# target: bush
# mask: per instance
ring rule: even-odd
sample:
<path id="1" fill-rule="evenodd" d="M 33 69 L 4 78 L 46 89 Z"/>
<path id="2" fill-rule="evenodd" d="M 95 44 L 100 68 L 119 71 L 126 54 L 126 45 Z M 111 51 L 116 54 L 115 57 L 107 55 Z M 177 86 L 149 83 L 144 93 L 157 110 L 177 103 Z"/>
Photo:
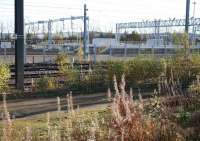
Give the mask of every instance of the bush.
<path id="1" fill-rule="evenodd" d="M 60 62 L 60 68 L 59 66 L 60 71 L 63 75 L 62 79 L 65 83 L 65 87 L 67 87 L 71 92 L 71 88 L 81 89 L 80 91 L 84 89 L 83 84 L 86 88 L 90 88 L 98 84 L 95 82 L 101 82 L 104 87 L 108 87 L 112 88 L 113 84 L 112 80 L 114 75 L 115 75 L 118 82 L 119 82 L 121 76 L 124 72 L 126 74 L 127 84 L 127 88 L 130 87 L 135 88 L 133 89 L 141 88 L 145 90 L 149 89 L 153 90 L 153 89 L 157 88 L 157 84 L 160 76 L 165 73 L 167 80 L 173 79 L 174 82 L 180 82 L 181 86 L 186 89 L 196 77 L 200 72 L 200 57 L 196 55 L 186 57 L 185 55 L 181 53 L 170 59 L 160 59 L 152 57 L 140 57 L 142 56 L 137 57 L 132 60 L 128 61 L 117 61 L 101 62 L 97 64 L 92 66 L 92 71 L 83 75 L 79 71 L 79 70 L 68 65 L 63 63 L 67 61 L 62 61 L 61 57 L 58 62 Z M 90 85 L 89 87 L 84 85 L 86 84 Z"/>
<path id="2" fill-rule="evenodd" d="M 36 81 L 36 90 L 39 91 L 43 92 L 47 90 L 54 89 L 57 87 L 57 84 L 55 79 L 45 76 L 41 78 Z"/>
<path id="3" fill-rule="evenodd" d="M 167 62 L 167 68 L 166 75 L 168 79 L 173 79 L 175 81 L 179 81 L 182 85 L 183 88 L 186 89 L 196 77 L 200 72 L 200 57 L 198 56 L 193 55 L 186 58 L 184 56 L 178 55 L 171 59 L 168 59 Z"/>
<path id="4" fill-rule="evenodd" d="M 0 64 L 0 92 L 5 91 L 8 87 L 8 80 L 9 80 L 11 76 L 9 67 L 8 66 L 4 64 Z"/>
<path id="5" fill-rule="evenodd" d="M 60 73 L 63 73 L 65 70 L 67 64 L 71 62 L 69 60 L 67 54 L 63 53 L 59 54 L 56 58 L 56 63 L 58 64 Z"/>
<path id="6" fill-rule="evenodd" d="M 124 72 L 125 74 L 125 62 L 121 61 L 111 61 L 106 63 L 107 68 L 106 73 L 106 78 L 109 85 L 111 86 L 113 81 L 113 76 L 115 75 L 118 82 L 119 82 L 121 77 Z"/>
<path id="7" fill-rule="evenodd" d="M 78 75 L 80 75 L 77 69 L 69 68 L 67 70 L 66 68 L 64 72 L 63 73 L 63 74 L 67 83 L 71 82 L 75 82 L 80 79 L 79 78 L 80 76 Z"/>
<path id="8" fill-rule="evenodd" d="M 142 84 L 149 81 L 157 82 L 157 80 L 162 73 L 164 69 L 163 65 L 160 60 L 156 60 L 156 58 L 147 58 L 139 57 L 126 63 L 126 72 L 127 80 L 129 83 L 133 83 L 137 85 Z"/>
<path id="9" fill-rule="evenodd" d="M 120 83 L 120 78 L 125 72 L 128 85 L 132 87 L 133 85 L 137 87 L 140 85 L 144 85 L 145 82 L 156 83 L 159 77 L 164 71 L 164 67 L 163 62 L 155 58 L 150 57 L 146 58 L 142 57 L 138 57 L 127 62 L 121 61 L 111 61 L 106 63 L 107 69 L 105 73 L 106 73 L 106 78 L 105 78 L 109 85 L 110 86 L 112 86 L 113 82 L 112 84 L 113 76 L 115 75 L 118 83 L 119 81 Z"/>

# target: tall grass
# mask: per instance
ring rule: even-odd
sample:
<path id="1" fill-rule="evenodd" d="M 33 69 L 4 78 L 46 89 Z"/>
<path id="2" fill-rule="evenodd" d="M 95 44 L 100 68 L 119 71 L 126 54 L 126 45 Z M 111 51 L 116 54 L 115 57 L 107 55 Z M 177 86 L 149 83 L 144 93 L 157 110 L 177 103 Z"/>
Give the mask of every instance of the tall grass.
<path id="1" fill-rule="evenodd" d="M 139 100 L 133 100 L 133 92 L 132 88 L 128 94 L 125 89 L 126 85 L 125 79 L 125 75 L 123 75 L 120 83 L 118 83 L 114 75 L 114 86 L 115 92 L 112 98 L 112 92 L 108 88 L 108 99 L 111 103 L 106 109 L 95 111 L 86 111 L 76 110 L 73 100 L 72 93 L 68 94 L 65 101 L 67 106 L 68 111 L 62 111 L 61 102 L 59 96 L 57 99 L 57 115 L 55 119 L 51 113 L 47 113 L 45 120 L 42 119 L 45 125 L 40 125 L 40 128 L 29 125 L 20 125 L 19 127 L 15 126 L 16 121 L 11 121 L 7 108 L 6 98 L 4 94 L 4 103 L 3 133 L 1 137 L 1 141 L 72 141 L 184 141 L 187 134 L 182 127 L 178 125 L 176 121 L 171 118 L 176 118 L 175 114 L 177 109 L 172 107 L 182 107 L 189 99 L 183 96 L 179 95 L 163 97 L 159 97 L 159 93 L 155 90 L 154 98 L 146 100 L 142 98 L 142 94 L 139 90 L 138 94 Z M 192 129 L 191 131 L 196 131 L 196 129 Z M 190 136 L 195 134 L 192 132 Z M 198 139 L 197 132 L 196 135 Z"/>
<path id="2" fill-rule="evenodd" d="M 9 112 L 8 111 L 6 101 L 6 93 L 3 93 L 3 107 L 4 111 L 3 116 L 3 135 L 2 140 L 7 141 L 11 141 L 12 129 L 13 129 L 12 127 L 12 123 Z"/>
<path id="3" fill-rule="evenodd" d="M 156 118 L 151 117 L 150 115 L 146 115 L 144 112 L 144 102 L 141 96 L 141 94 L 139 94 L 140 99 L 139 103 L 138 101 L 133 101 L 132 97 L 125 92 L 125 76 L 123 75 L 119 90 L 117 85 L 116 80 L 114 80 L 115 84 L 116 95 L 114 98 L 112 105 L 112 122 L 111 127 L 112 131 L 112 135 L 110 140 L 135 141 L 159 141 L 163 140 L 167 141 L 179 139 L 180 140 L 185 140 L 179 132 L 178 129 L 175 124 L 170 122 L 166 119 L 162 119 L 161 121 L 157 121 Z"/>

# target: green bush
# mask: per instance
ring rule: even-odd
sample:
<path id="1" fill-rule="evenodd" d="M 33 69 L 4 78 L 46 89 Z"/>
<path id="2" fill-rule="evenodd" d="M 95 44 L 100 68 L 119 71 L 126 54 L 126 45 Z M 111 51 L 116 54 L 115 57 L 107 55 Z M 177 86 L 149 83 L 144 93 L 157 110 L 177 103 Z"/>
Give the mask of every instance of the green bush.
<path id="1" fill-rule="evenodd" d="M 126 75 L 126 80 L 128 84 L 128 86 L 133 86 L 137 87 L 140 85 L 144 85 L 145 82 L 153 83 L 157 83 L 157 81 L 159 77 L 164 71 L 164 65 L 161 60 L 151 57 L 146 57 L 146 58 L 139 56 L 141 57 L 138 57 L 126 62 L 124 61 L 113 61 L 107 62 L 105 63 L 106 67 L 106 71 L 104 73 L 106 74 L 105 81 L 109 83 L 107 84 L 110 86 L 112 86 L 113 81 L 113 76 L 115 75 L 119 84 L 120 81 L 120 77 L 124 74 Z"/>
<path id="2" fill-rule="evenodd" d="M 105 73 L 106 73 L 106 79 L 110 87 L 111 85 L 112 87 L 113 80 L 113 76 L 115 75 L 117 79 L 118 83 L 119 81 L 120 83 L 121 77 L 125 72 L 125 62 L 121 61 L 110 61 L 106 63 L 107 69 Z"/>
<path id="3" fill-rule="evenodd" d="M 172 79 L 176 82 L 180 81 L 184 88 L 187 88 L 200 72 L 200 56 L 195 55 L 186 57 L 183 53 L 178 53 L 175 57 L 166 59 L 162 59 L 156 58 L 150 56 L 146 57 L 139 56 L 129 61 L 116 61 L 100 62 L 96 65 L 92 65 L 92 71 L 83 75 L 80 74 L 79 70 L 68 65 L 63 65 L 61 69 L 65 83 L 65 88 L 70 89 L 84 91 L 90 91 L 87 89 L 93 89 L 93 87 L 95 92 L 96 85 L 102 84 L 102 88 L 104 87 L 108 87 L 112 88 L 113 82 L 113 76 L 116 76 L 118 82 L 120 81 L 120 77 L 125 73 L 127 83 L 127 87 L 137 88 L 140 87 L 148 90 L 147 85 L 151 87 L 150 89 L 153 89 L 157 87 L 158 80 L 161 74 L 165 74 L 167 79 Z M 152 84 L 151 86 L 148 84 Z"/>
<path id="4" fill-rule="evenodd" d="M 74 82 L 79 80 L 80 75 L 78 70 L 76 69 L 70 68 L 66 68 L 68 69 L 65 69 L 63 73 L 66 81 L 67 83 L 70 82 Z"/>
<path id="5" fill-rule="evenodd" d="M 77 81 L 79 77 L 79 73 L 77 69 L 76 68 L 72 68 L 69 64 L 70 62 L 67 54 L 63 53 L 61 54 L 59 54 L 56 59 L 56 63 L 58 64 L 59 72 L 63 75 L 66 82 L 69 83 L 67 82 L 72 82 Z"/>
<path id="6" fill-rule="evenodd" d="M 187 88 L 191 83 L 195 78 L 196 80 L 196 74 L 197 76 L 200 72 L 200 56 L 195 55 L 191 56 L 188 56 L 186 59 L 184 56 L 178 55 L 171 59 L 168 59 L 167 62 L 167 66 L 166 75 L 168 79 L 173 79 L 175 81 L 180 81 L 183 86 L 183 88 Z"/>
<path id="7" fill-rule="evenodd" d="M 39 91 L 44 92 L 48 90 L 57 88 L 57 85 L 56 80 L 50 77 L 45 76 L 41 78 L 36 81 L 36 90 Z"/>
<path id="8" fill-rule="evenodd" d="M 66 69 L 68 63 L 70 63 L 69 59 L 67 54 L 63 53 L 59 54 L 58 55 L 56 58 L 56 61 L 54 61 L 58 64 L 60 73 L 64 73 Z"/>
<path id="9" fill-rule="evenodd" d="M 128 82 L 129 80 L 129 83 L 132 83 L 137 85 L 142 84 L 146 82 L 157 82 L 157 80 L 164 70 L 164 67 L 160 60 L 159 60 L 155 58 L 148 57 L 148 58 L 139 57 L 126 63 L 126 77 Z"/>
<path id="10" fill-rule="evenodd" d="M 0 64 L 0 92 L 5 91 L 7 90 L 8 86 L 8 80 L 9 80 L 11 76 L 9 67 L 8 66 L 4 64 Z"/>

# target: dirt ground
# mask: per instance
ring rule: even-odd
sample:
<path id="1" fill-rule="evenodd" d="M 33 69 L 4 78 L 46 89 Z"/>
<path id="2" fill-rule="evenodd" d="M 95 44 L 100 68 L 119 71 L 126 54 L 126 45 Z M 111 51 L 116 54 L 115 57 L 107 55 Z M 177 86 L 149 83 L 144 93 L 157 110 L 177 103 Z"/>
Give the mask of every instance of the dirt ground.
<path id="1" fill-rule="evenodd" d="M 7 104 L 8 110 L 10 113 L 11 117 L 16 118 L 21 118 L 35 115 L 40 114 L 47 112 L 56 111 L 57 109 L 57 99 L 56 97 L 54 98 L 42 98 L 27 100 L 29 99 L 23 100 L 13 100 L 7 101 Z M 99 94 L 84 95 L 74 96 L 73 99 L 74 104 L 74 108 L 81 107 L 79 108 L 88 107 L 95 106 L 95 105 L 108 103 L 107 97 L 105 93 L 97 93 Z M 61 100 L 61 109 L 63 110 L 67 110 L 67 101 L 66 97 L 62 97 Z M 3 103 L 1 100 L 0 105 L 0 113 L 3 113 Z"/>

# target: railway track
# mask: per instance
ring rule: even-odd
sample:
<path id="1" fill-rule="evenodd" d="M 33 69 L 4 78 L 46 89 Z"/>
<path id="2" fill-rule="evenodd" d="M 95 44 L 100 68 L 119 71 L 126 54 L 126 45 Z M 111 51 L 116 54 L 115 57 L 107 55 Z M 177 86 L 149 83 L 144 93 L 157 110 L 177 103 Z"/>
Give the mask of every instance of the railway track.
<path id="1" fill-rule="evenodd" d="M 36 63 L 34 64 L 25 64 L 24 67 L 24 86 L 27 87 L 32 85 L 32 81 L 36 79 L 38 79 L 45 76 L 54 77 L 59 77 L 63 75 L 59 72 L 59 66 L 57 64 L 53 63 Z M 89 73 L 91 70 L 92 66 L 90 63 L 86 63 L 78 64 L 80 63 L 75 63 L 73 64 L 66 64 L 70 67 L 73 67 L 80 71 L 78 72 L 81 73 L 86 74 Z M 9 84 L 12 87 L 16 86 L 15 85 L 15 65 L 10 65 L 11 74 L 11 78 Z"/>

